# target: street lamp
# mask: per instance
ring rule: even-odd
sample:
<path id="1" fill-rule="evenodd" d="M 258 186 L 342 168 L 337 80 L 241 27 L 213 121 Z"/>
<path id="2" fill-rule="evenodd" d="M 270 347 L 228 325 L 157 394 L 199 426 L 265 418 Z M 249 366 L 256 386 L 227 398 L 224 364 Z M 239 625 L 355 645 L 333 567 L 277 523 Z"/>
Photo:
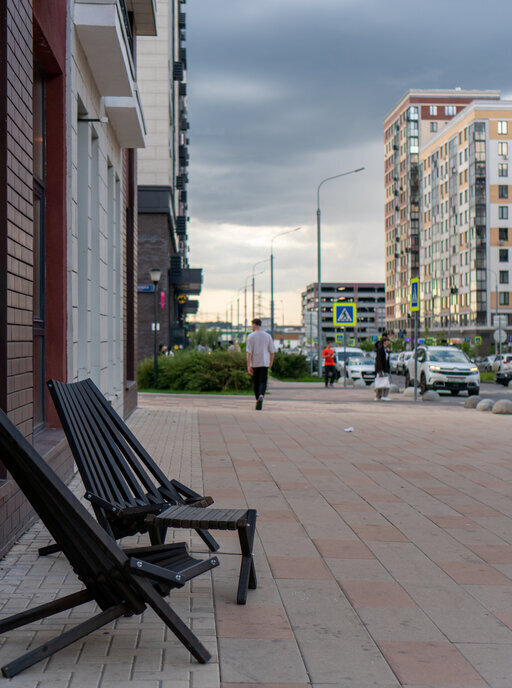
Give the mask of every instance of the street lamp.
<path id="1" fill-rule="evenodd" d="M 493 273 L 495 277 L 496 291 L 495 302 L 496 322 L 496 326 L 497 330 L 501 333 L 501 326 L 499 322 L 498 315 L 498 302 L 499 298 L 498 285 L 498 274 L 493 270 L 487 267 L 487 272 Z M 501 372 L 502 362 L 501 355 L 502 351 L 501 342 L 501 338 L 499 342 L 495 342 L 495 351 L 499 357 L 499 368 Z"/>
<path id="2" fill-rule="evenodd" d="M 270 249 L 271 247 L 270 256 L 270 264 L 271 286 L 271 334 L 273 340 L 274 338 L 274 281 L 273 264 L 274 260 L 273 251 L 273 242 L 278 238 L 287 234 L 295 232 L 301 229 L 301 227 L 297 227 L 297 228 L 285 231 L 278 234 L 274 236 L 271 240 Z"/>
<path id="3" fill-rule="evenodd" d="M 318 375 L 321 376 L 321 354 L 322 350 L 321 323 L 321 289 L 322 285 L 321 280 L 321 222 L 320 199 L 320 189 L 322 185 L 328 181 L 356 173 L 364 170 L 366 168 L 362 167 L 343 173 L 342 173 L 323 179 L 317 187 L 317 303 L 318 307 L 317 320 L 317 330 L 318 346 L 317 350 L 318 354 Z"/>
<path id="4" fill-rule="evenodd" d="M 261 260 L 254 264 L 252 272 L 252 318 L 254 321 L 255 315 L 255 268 L 259 265 L 268 261 L 269 259 L 267 258 L 262 260 Z M 262 273 L 257 273 L 260 274 Z"/>
<path id="5" fill-rule="evenodd" d="M 248 323 L 247 322 L 247 284 L 250 279 L 253 279 L 257 276 L 261 275 L 264 271 L 257 272 L 259 273 L 247 275 L 243 289 L 244 289 L 244 337 L 246 336 Z M 255 303 L 253 298 L 253 304 Z M 253 309 L 254 309 L 254 305 L 253 305 Z M 253 292 L 254 295 L 254 289 Z"/>
<path id="6" fill-rule="evenodd" d="M 153 325 L 154 331 L 154 370 L 153 385 L 155 389 L 157 385 L 158 364 L 157 359 L 157 318 L 158 296 L 157 287 L 161 277 L 161 269 L 155 268 L 150 269 L 150 278 L 154 288 L 154 321 Z"/>

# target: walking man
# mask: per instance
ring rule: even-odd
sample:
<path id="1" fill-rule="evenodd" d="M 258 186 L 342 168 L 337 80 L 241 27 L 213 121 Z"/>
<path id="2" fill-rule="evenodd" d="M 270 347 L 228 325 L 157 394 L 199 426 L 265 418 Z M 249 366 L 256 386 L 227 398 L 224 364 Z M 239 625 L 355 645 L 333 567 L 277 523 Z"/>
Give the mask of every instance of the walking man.
<path id="1" fill-rule="evenodd" d="M 247 363 L 248 372 L 253 376 L 253 384 L 256 401 L 256 410 L 262 410 L 264 396 L 266 391 L 268 375 L 268 371 L 272 366 L 274 358 L 274 345 L 271 335 L 261 329 L 261 321 L 258 317 L 251 321 L 253 332 L 248 336 L 246 345 Z"/>
<path id="2" fill-rule="evenodd" d="M 332 348 L 333 340 L 328 338 L 327 342 L 326 347 L 322 352 L 322 356 L 324 363 L 324 372 L 325 387 L 326 389 L 330 383 L 330 387 L 333 387 L 336 379 L 335 354 L 334 350 Z"/>

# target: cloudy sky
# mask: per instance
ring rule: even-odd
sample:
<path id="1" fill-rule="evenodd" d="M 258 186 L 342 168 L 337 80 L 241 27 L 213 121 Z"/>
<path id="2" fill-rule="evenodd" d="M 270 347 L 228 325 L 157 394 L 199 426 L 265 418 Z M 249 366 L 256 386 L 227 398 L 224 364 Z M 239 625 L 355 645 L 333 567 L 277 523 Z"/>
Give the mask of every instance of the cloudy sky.
<path id="1" fill-rule="evenodd" d="M 322 217 L 322 281 L 384 281 L 383 182 L 383 118 L 409 88 L 500 89 L 505 97 L 512 94 L 511 0 L 240 0 L 189 0 L 185 6 L 187 17 L 188 97 L 191 128 L 189 197 L 191 266 L 203 267 L 204 282 L 198 319 L 224 318 L 229 302 L 234 300 L 235 315 L 238 289 L 242 316 L 244 284 L 252 285 L 250 277 L 256 262 L 269 258 L 271 237 L 300 225 L 303 229 L 274 241 L 276 321 L 300 323 L 300 294 L 307 284 L 316 281 L 316 196 L 318 184 L 326 177 L 364 166 L 366 171 L 326 183 L 319 194 Z M 269 315 L 270 274 L 267 262 L 256 268 L 256 291 L 262 294 L 263 315 Z"/>

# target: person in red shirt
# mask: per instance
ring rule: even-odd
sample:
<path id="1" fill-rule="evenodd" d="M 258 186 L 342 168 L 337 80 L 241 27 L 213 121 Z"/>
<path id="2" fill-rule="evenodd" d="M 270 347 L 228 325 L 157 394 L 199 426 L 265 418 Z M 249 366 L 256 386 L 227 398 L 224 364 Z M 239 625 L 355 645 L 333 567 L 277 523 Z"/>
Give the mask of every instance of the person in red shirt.
<path id="1" fill-rule="evenodd" d="M 322 352 L 322 356 L 324 364 L 324 375 L 325 385 L 326 389 L 328 386 L 333 387 L 336 379 L 335 354 L 334 350 L 331 347 L 333 343 L 333 340 L 327 340 L 326 348 Z"/>

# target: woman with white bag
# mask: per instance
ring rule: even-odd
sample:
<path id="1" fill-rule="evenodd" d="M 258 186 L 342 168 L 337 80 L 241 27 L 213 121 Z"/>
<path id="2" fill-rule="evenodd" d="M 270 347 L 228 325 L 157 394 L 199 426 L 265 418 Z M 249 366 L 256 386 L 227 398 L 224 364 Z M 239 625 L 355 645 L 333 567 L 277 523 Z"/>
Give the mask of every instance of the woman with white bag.
<path id="1" fill-rule="evenodd" d="M 389 393 L 390 385 L 389 375 L 390 369 L 390 354 L 388 349 L 389 339 L 387 335 L 383 334 L 380 341 L 376 344 L 376 350 L 375 367 L 376 375 L 374 384 L 376 393 L 375 400 L 390 401 Z"/>

